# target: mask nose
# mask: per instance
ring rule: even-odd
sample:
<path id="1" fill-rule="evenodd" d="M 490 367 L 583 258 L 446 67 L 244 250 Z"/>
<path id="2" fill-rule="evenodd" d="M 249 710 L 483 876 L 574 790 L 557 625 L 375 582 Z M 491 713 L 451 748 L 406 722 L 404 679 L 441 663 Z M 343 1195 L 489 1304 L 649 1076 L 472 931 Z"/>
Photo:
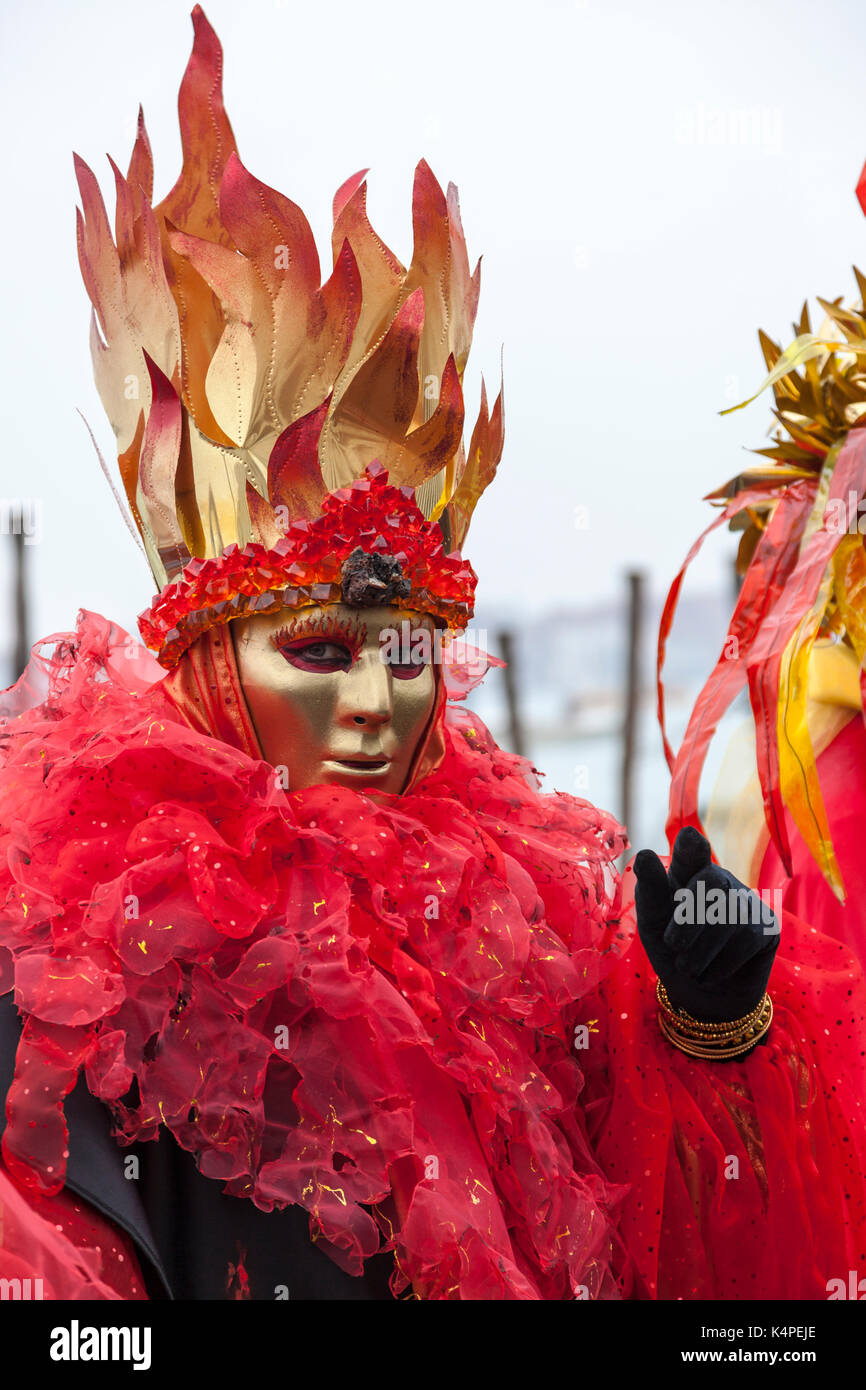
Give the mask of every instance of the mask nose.
<path id="1" fill-rule="evenodd" d="M 373 730 L 390 721 L 392 714 L 391 678 L 386 664 L 381 661 L 378 651 L 363 653 L 348 673 L 342 694 L 340 715 L 343 723 Z"/>

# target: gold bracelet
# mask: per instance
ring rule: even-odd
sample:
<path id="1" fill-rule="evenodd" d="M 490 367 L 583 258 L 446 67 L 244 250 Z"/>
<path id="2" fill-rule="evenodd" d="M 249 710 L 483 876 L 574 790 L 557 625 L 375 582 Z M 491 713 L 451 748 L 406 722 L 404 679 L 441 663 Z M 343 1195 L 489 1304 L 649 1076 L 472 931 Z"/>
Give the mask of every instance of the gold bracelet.
<path id="1" fill-rule="evenodd" d="M 715 1022 L 696 1019 L 683 1009 L 675 1009 L 672 1005 L 663 983 L 659 979 L 656 990 L 657 998 L 661 1010 L 671 1023 L 685 1036 L 704 1040 L 730 1038 L 736 1036 L 744 1036 L 759 1023 L 763 1023 L 768 1006 L 769 997 L 766 993 L 749 1014 L 729 1022 Z"/>
<path id="2" fill-rule="evenodd" d="M 745 1039 L 741 1038 L 727 1047 L 719 1043 L 711 1045 L 703 1045 L 671 1029 L 665 1020 L 663 1015 L 659 1012 L 659 1022 L 662 1033 L 670 1043 L 685 1054 L 695 1058 L 707 1060 L 729 1060 L 740 1056 L 749 1051 L 760 1042 L 769 1030 L 772 1020 L 772 1005 L 771 1003 L 764 1026 L 755 1031 L 754 1036 Z"/>
<path id="3" fill-rule="evenodd" d="M 705 1034 L 723 1034 L 745 1031 L 760 1015 L 766 1007 L 767 997 L 766 993 L 749 1014 L 731 1022 L 715 1022 L 695 1019 L 683 1009 L 675 1009 L 670 1000 L 663 982 L 658 978 L 656 990 L 657 999 L 662 1009 L 673 1018 L 688 1024 L 695 1030 Z"/>
<path id="4" fill-rule="evenodd" d="M 772 1000 L 766 995 L 757 1017 L 753 1014 L 746 1016 L 748 1023 L 737 1021 L 736 1025 L 729 1025 L 724 1032 L 708 1032 L 686 1014 L 675 1014 L 661 1008 L 658 1014 L 660 1029 L 671 1043 L 690 1055 L 711 1058 L 731 1058 L 751 1049 L 766 1035 L 772 1022 L 773 1012 Z"/>
<path id="5" fill-rule="evenodd" d="M 767 992 L 750 1013 L 732 1022 L 713 1023 L 695 1019 L 684 1010 L 674 1010 L 663 984 L 659 978 L 656 990 L 659 1006 L 658 1018 L 660 1029 L 669 1042 L 687 1055 L 707 1060 L 729 1060 L 750 1050 L 768 1033 L 773 1017 L 773 1004 Z"/>
<path id="6" fill-rule="evenodd" d="M 660 979 L 657 982 L 656 993 L 658 1002 L 663 1011 L 686 1032 L 695 1037 L 718 1037 L 744 1034 L 759 1018 L 766 1008 L 767 998 L 766 993 L 749 1014 L 730 1022 L 717 1022 L 696 1019 L 683 1009 L 675 1009 L 670 1000 L 664 985 Z"/>

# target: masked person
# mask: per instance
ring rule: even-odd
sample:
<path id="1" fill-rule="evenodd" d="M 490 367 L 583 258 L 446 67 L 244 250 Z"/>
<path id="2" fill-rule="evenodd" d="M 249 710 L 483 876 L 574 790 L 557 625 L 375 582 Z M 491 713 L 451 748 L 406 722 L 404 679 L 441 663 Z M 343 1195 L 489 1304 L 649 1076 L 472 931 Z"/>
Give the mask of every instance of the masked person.
<path id="1" fill-rule="evenodd" d="M 482 408 L 464 453 L 462 381 L 480 285 L 467 260 L 455 189 L 444 195 L 424 162 L 415 170 L 413 259 L 407 271 L 370 228 L 359 174 L 334 199 L 334 272 L 322 287 L 312 234 L 297 206 L 253 178 L 239 161 L 220 95 L 221 49 L 198 8 L 194 49 L 180 92 L 183 173 L 164 202 L 151 207 L 151 153 L 141 124 L 127 178 L 118 173 L 115 240 L 91 172 L 81 164 L 80 260 L 95 313 L 93 347 L 99 386 L 116 431 L 122 486 L 161 591 L 139 625 L 159 664 L 109 621 L 83 612 L 76 633 L 38 645 L 25 677 L 6 695 L 0 813 L 6 1112 L 0 1179 L 4 1276 L 41 1281 L 49 1297 L 543 1299 L 821 1297 L 864 1258 L 861 981 L 845 949 L 786 920 L 781 947 L 775 920 L 679 909 L 741 891 L 695 832 L 682 836 L 668 871 L 650 851 L 638 857 L 639 943 L 615 867 L 625 837 L 611 817 L 568 795 L 541 795 L 531 764 L 502 750 L 460 702 L 487 664 L 456 638 L 471 620 L 475 575 L 460 553 L 474 507 L 503 451 L 502 400 Z M 531 583 L 531 544 L 514 547 Z"/>
<path id="2" fill-rule="evenodd" d="M 792 342 L 786 348 L 759 334 L 769 374 L 757 394 L 772 386 L 778 428 L 770 445 L 755 451 L 769 461 L 746 469 L 710 497 L 722 510 L 692 551 L 671 590 L 662 623 L 659 650 L 660 709 L 663 713 L 662 662 L 685 569 L 709 532 L 726 520 L 741 536 L 736 564 L 742 583 L 720 657 L 695 704 L 683 743 L 675 756 L 665 740 L 672 772 L 669 835 L 686 823 L 699 828 L 698 789 L 707 751 L 722 715 L 739 692 L 747 688 L 753 716 L 732 737 L 707 814 L 707 830 L 717 855 L 763 895 L 777 894 L 786 907 L 820 931 L 845 943 L 862 963 L 866 957 L 866 933 L 861 906 L 866 888 L 866 868 L 861 850 L 866 732 L 863 717 L 863 665 L 866 649 L 866 439 L 862 427 L 866 414 L 866 319 L 863 308 L 866 280 L 855 270 L 860 300 L 852 307 L 819 300 L 828 318 L 815 334 L 805 305 Z M 866 212 L 866 176 L 857 189 Z"/>

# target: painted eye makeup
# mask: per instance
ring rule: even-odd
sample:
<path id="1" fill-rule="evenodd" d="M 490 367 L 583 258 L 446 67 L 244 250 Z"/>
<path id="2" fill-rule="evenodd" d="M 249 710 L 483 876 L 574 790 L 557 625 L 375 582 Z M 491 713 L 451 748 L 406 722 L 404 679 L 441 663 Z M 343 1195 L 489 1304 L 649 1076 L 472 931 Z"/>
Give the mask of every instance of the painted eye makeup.
<path id="1" fill-rule="evenodd" d="M 387 663 L 394 678 L 401 680 L 413 680 L 422 674 L 428 664 L 427 660 L 418 657 L 407 661 L 391 661 Z"/>
<path id="2" fill-rule="evenodd" d="M 348 671 L 356 659 L 363 644 L 365 629 L 355 622 L 322 616 L 313 618 L 297 620 L 280 629 L 271 636 L 271 643 L 289 663 L 298 669 L 314 672 Z"/>
<path id="3" fill-rule="evenodd" d="M 394 629 L 384 630 L 380 635 L 380 658 L 388 667 L 394 678 L 401 680 L 415 680 L 431 662 L 434 639 L 433 633 L 425 628 L 412 628 L 409 621 L 405 620 L 400 625 L 399 633 Z"/>

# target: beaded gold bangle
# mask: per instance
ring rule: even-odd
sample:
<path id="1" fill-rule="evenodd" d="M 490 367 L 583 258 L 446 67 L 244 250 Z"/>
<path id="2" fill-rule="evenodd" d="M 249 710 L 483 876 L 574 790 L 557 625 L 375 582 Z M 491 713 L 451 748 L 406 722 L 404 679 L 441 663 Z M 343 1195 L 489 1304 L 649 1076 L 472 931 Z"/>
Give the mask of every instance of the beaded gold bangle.
<path id="1" fill-rule="evenodd" d="M 750 1013 L 735 1021 L 714 1023 L 695 1019 L 684 1010 L 674 1010 L 662 981 L 658 979 L 656 991 L 659 1006 L 658 1019 L 661 1032 L 671 1044 L 690 1056 L 710 1060 L 725 1060 L 732 1059 L 750 1050 L 768 1033 L 773 1017 L 773 1004 L 767 992 Z"/>

